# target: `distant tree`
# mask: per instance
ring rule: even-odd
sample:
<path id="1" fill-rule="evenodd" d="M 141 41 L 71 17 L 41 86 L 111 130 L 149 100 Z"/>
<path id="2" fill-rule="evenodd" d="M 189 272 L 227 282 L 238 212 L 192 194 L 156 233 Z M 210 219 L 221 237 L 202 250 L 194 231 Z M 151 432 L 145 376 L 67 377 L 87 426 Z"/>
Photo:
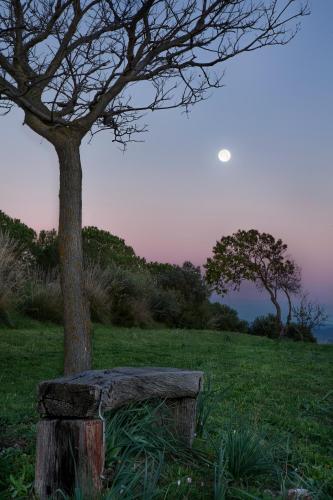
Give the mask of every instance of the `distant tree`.
<path id="1" fill-rule="evenodd" d="M 111 264 L 117 264 L 127 268 L 144 266 L 145 260 L 136 256 L 133 248 L 127 245 L 124 240 L 106 231 L 93 226 L 88 226 L 83 228 L 82 232 L 83 240 L 83 252 L 86 260 L 97 263 L 102 267 L 106 267 Z"/>
<path id="2" fill-rule="evenodd" d="M 58 237 L 57 231 L 54 229 L 50 230 L 41 230 L 37 238 L 34 252 L 36 257 L 37 264 L 46 271 L 54 268 L 59 265 Z"/>
<path id="3" fill-rule="evenodd" d="M 173 292 L 173 297 L 177 297 L 180 311 L 178 317 L 178 322 L 177 326 L 184 327 L 202 327 L 204 312 L 202 309 L 206 304 L 210 294 L 210 290 L 206 283 L 201 271 L 200 267 L 195 266 L 190 262 L 186 262 L 181 266 L 154 262 L 147 265 L 147 267 L 154 279 L 157 287 L 165 291 Z M 162 294 L 161 298 L 165 304 L 170 300 L 172 305 L 171 295 Z"/>
<path id="4" fill-rule="evenodd" d="M 124 240 L 104 230 L 91 226 L 87 226 L 82 229 L 83 247 L 83 252 L 86 263 L 90 265 L 97 264 L 103 268 L 107 267 L 111 264 L 118 264 L 127 268 L 144 266 L 146 260 L 137 257 L 132 247 L 126 245 Z M 41 230 L 37 238 L 34 252 L 38 265 L 47 270 L 51 269 L 59 265 L 59 239 L 56 229 L 50 230 Z"/>
<path id="5" fill-rule="evenodd" d="M 276 239 L 268 233 L 261 233 L 254 229 L 246 231 L 240 230 L 230 236 L 222 237 L 213 249 L 213 257 L 208 259 L 206 265 L 206 279 L 209 284 L 213 285 L 218 293 L 225 295 L 229 289 L 239 290 L 242 282 L 247 281 L 253 282 L 259 289 L 263 289 L 267 292 L 276 311 L 276 319 L 281 336 L 284 332 L 281 308 L 278 298 L 278 292 L 283 291 L 291 294 L 292 284 L 296 284 L 298 277 L 298 269 L 293 261 L 286 257 L 287 245 L 283 243 L 281 239 Z"/>
<path id="6" fill-rule="evenodd" d="M 2 234 L 7 234 L 10 238 L 15 240 L 21 250 L 31 250 L 34 244 L 36 237 L 36 232 L 18 219 L 12 218 L 0 210 L 0 230 Z"/>
<path id="7" fill-rule="evenodd" d="M 154 276 L 158 286 L 165 290 L 171 290 L 178 291 L 184 299 L 186 301 L 195 304 L 201 303 L 208 298 L 210 291 L 206 283 L 199 266 L 196 266 L 187 261 L 181 266 L 154 262 L 147 265 L 149 271 Z"/>
<path id="8" fill-rule="evenodd" d="M 115 141 L 126 143 L 137 132 L 145 130 L 145 126 L 138 126 L 137 121 L 144 111 L 182 107 L 188 110 L 190 106 L 205 98 L 209 89 L 221 87 L 221 79 L 210 69 L 240 54 L 268 46 L 286 44 L 296 33 L 291 28 L 299 17 L 308 12 L 297 0 L 143 0 L 139 1 L 125 0 L 112 1 L 106 0 L 0 0 L 0 102 L 3 113 L 8 113 L 13 105 L 18 106 L 24 112 L 24 123 L 54 146 L 60 165 L 59 243 L 60 253 L 61 285 L 64 299 L 65 373 L 84 370 L 91 367 L 91 345 L 88 304 L 84 290 L 82 238 L 81 232 L 82 210 L 82 175 L 80 153 L 80 145 L 85 135 L 107 129 L 112 130 Z M 135 90 L 143 82 L 147 82 L 145 92 Z"/>
<path id="9" fill-rule="evenodd" d="M 298 326 L 309 330 L 313 333 L 314 328 L 321 326 L 327 321 L 327 315 L 324 308 L 319 304 L 311 301 L 307 292 L 303 292 L 300 297 L 300 301 L 299 305 L 293 307 L 292 312 Z"/>

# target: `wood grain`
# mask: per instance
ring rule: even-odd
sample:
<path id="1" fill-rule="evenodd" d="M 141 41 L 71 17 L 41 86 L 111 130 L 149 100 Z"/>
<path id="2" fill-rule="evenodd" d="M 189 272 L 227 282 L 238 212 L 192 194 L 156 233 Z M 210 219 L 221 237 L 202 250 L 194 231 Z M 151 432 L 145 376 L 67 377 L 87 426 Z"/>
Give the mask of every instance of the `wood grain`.
<path id="1" fill-rule="evenodd" d="M 100 420 L 69 420 L 54 419 L 50 420 L 42 420 L 38 423 L 37 430 L 36 462 L 35 477 L 35 492 L 40 500 L 51 498 L 65 498 L 60 494 L 72 495 L 76 486 L 80 486 L 85 498 L 94 499 L 102 488 L 102 476 L 104 465 L 104 422 Z"/>
<path id="2" fill-rule="evenodd" d="M 127 404 L 155 398 L 171 399 L 184 398 L 196 398 L 201 388 L 203 372 L 197 371 L 182 370 L 173 368 L 133 368 L 123 367 L 110 370 L 96 370 L 86 371 L 79 374 L 43 382 L 38 385 L 38 409 L 42 417 L 91 418 L 99 416 L 102 412 L 119 408 Z"/>

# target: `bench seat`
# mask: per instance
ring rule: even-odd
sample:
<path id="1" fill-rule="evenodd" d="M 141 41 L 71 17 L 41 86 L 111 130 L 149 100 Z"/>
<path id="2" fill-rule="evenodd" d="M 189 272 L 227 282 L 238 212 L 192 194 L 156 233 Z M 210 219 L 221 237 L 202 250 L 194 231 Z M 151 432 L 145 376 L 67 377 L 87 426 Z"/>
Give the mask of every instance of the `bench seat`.
<path id="1" fill-rule="evenodd" d="M 100 416 L 106 411 L 113 410 L 134 402 L 139 402 L 149 399 L 159 398 L 163 399 L 196 398 L 201 388 L 203 372 L 199 371 L 192 371 L 173 368 L 141 368 L 121 367 L 108 370 L 90 370 L 74 375 L 41 382 L 38 387 L 38 410 L 42 418 L 91 418 Z"/>

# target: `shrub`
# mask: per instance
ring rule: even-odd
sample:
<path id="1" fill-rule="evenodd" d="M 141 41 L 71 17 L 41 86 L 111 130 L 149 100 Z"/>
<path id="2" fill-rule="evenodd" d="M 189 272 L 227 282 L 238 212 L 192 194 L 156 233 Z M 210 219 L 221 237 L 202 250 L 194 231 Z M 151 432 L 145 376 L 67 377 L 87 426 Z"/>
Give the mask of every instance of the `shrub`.
<path id="1" fill-rule="evenodd" d="M 201 273 L 200 268 L 195 266 L 190 262 L 186 262 L 181 266 L 154 262 L 147 265 L 149 271 L 154 279 L 157 287 L 161 292 L 155 300 L 154 308 L 156 316 L 160 318 L 166 324 L 173 326 L 191 328 L 201 328 L 206 326 L 206 314 L 205 307 L 208 301 L 209 290 Z M 169 292 L 164 295 L 162 292 Z M 165 310 L 162 309 L 165 305 Z"/>
<path id="2" fill-rule="evenodd" d="M 91 320 L 102 323 L 107 323 L 110 319 L 110 281 L 111 279 L 109 271 L 102 268 L 96 264 L 88 264 L 84 272 L 85 280 L 85 288 L 90 309 Z"/>
<path id="3" fill-rule="evenodd" d="M 63 311 L 62 300 L 59 277 L 57 270 L 50 272 L 46 272 L 40 269 L 35 270 L 31 273 L 21 296 L 21 307 L 23 312 L 33 318 L 42 321 L 49 321 L 57 323 L 62 323 L 63 319 Z"/>
<path id="4" fill-rule="evenodd" d="M 216 330 L 227 331 L 231 331 L 247 333 L 248 329 L 248 323 L 245 321 L 239 319 L 237 311 L 230 307 L 224 304 L 216 303 L 211 303 L 208 307 L 208 315 L 207 324 L 208 328 Z"/>
<path id="5" fill-rule="evenodd" d="M 116 266 L 109 267 L 110 275 L 110 286 L 109 290 L 110 296 L 110 305 L 111 321 L 115 324 L 122 326 L 150 326 L 153 320 L 149 305 L 151 296 L 154 286 L 149 274 L 143 271 L 133 271 L 120 268 Z"/>
<path id="6" fill-rule="evenodd" d="M 2 322 L 11 327 L 10 313 L 15 307 L 17 304 L 17 294 L 23 285 L 25 276 L 25 269 L 24 264 L 19 260 L 20 246 L 16 241 L 7 234 L 0 231 L 0 323 Z"/>
<path id="7" fill-rule="evenodd" d="M 316 340 L 312 333 L 311 328 L 304 325 L 300 325 L 295 323 L 290 323 L 286 328 L 286 336 L 291 339 L 297 341 L 304 341 L 316 343 Z"/>
<path id="8" fill-rule="evenodd" d="M 272 314 L 267 314 L 269 315 L 257 317 L 253 322 L 249 329 L 249 333 L 253 335 L 264 336 L 271 338 L 279 338 L 279 326 L 276 317 Z"/>
<path id="9" fill-rule="evenodd" d="M 181 314 L 181 307 L 179 302 L 179 298 L 176 292 L 171 290 L 165 290 L 156 288 L 153 292 L 151 296 L 150 302 L 150 306 L 152 313 L 153 319 L 157 322 L 164 324 L 170 327 L 174 327 L 179 325 Z"/>

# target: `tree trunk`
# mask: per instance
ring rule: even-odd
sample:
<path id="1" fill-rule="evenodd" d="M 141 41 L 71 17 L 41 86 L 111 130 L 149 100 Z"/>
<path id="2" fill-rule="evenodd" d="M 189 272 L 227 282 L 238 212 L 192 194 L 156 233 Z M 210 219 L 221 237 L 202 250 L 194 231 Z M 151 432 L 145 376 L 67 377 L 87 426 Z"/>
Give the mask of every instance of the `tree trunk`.
<path id="1" fill-rule="evenodd" d="M 57 141 L 55 147 L 58 155 L 60 168 L 59 219 L 59 250 L 61 282 L 64 312 L 64 371 L 65 375 L 83 371 L 91 368 L 91 361 L 92 355 L 91 348 L 90 325 L 89 311 L 85 293 L 83 269 L 82 226 L 82 173 L 80 155 L 80 140 L 72 135 Z"/>
<path id="2" fill-rule="evenodd" d="M 279 329 L 279 336 L 282 337 L 285 333 L 285 329 L 282 320 L 282 314 L 280 305 L 276 298 L 275 294 L 274 293 L 270 288 L 266 287 L 266 288 L 269 293 L 271 301 L 273 304 L 276 310 L 276 317 Z"/>
<path id="3" fill-rule="evenodd" d="M 283 324 L 282 319 L 281 308 L 277 300 L 275 298 L 272 301 L 276 309 L 276 314 L 279 330 L 279 337 L 280 337 L 284 336 L 285 332 L 285 328 Z"/>
<path id="4" fill-rule="evenodd" d="M 288 292 L 289 291 L 284 290 L 286 296 L 288 301 L 288 314 L 286 324 L 288 326 L 290 325 L 292 317 L 292 304 L 290 296 Z"/>

